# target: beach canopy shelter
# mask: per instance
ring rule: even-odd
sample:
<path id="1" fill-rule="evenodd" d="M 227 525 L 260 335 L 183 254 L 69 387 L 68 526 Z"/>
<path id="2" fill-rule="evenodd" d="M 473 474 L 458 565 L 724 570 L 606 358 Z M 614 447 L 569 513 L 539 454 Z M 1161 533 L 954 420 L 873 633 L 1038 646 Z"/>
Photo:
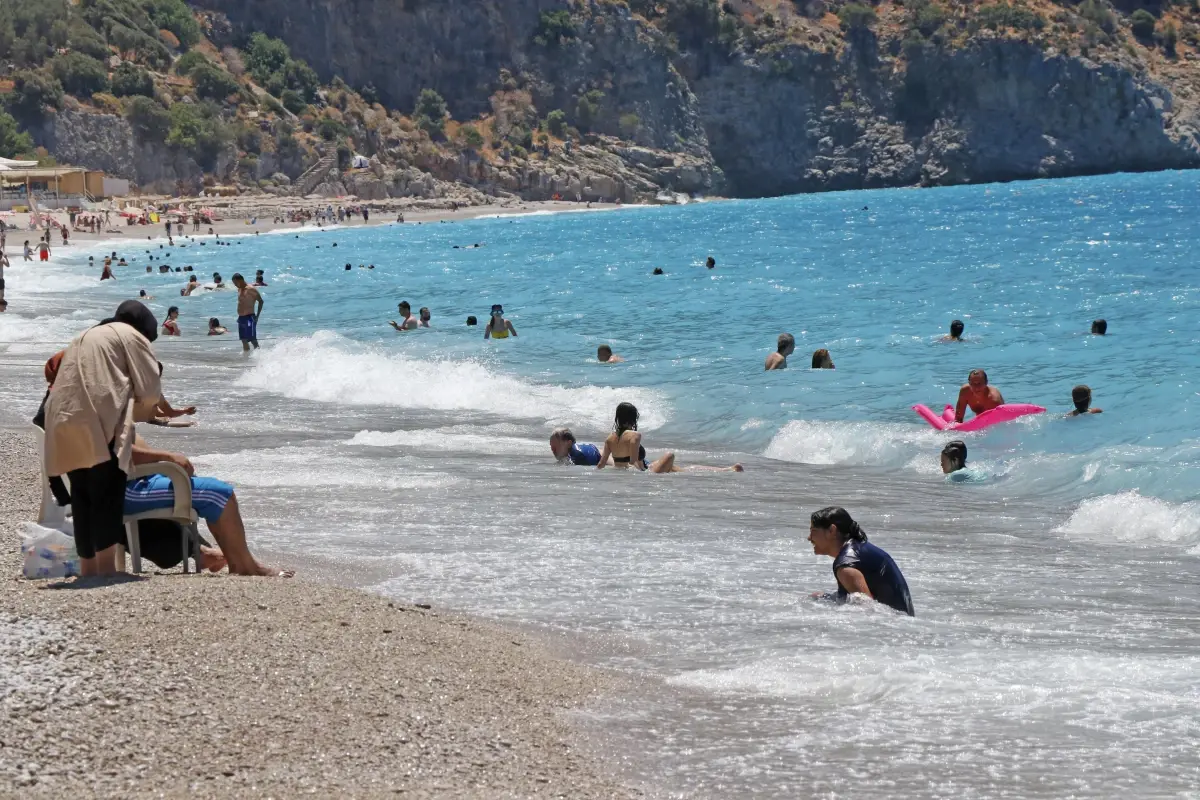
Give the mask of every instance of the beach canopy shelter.
<path id="1" fill-rule="evenodd" d="M 39 166 L 37 161 L 26 161 L 3 158 L 0 158 L 0 170 L 9 170 L 19 168 L 27 169 Z"/>

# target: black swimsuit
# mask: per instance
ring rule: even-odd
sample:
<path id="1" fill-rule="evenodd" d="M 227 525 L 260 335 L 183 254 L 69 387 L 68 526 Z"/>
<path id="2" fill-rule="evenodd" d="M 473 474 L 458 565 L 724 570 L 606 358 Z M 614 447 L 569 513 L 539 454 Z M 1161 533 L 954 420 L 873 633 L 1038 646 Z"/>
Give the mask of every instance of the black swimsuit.
<path id="1" fill-rule="evenodd" d="M 649 465 L 646 456 L 646 452 L 644 446 L 639 446 L 639 459 L 644 468 L 648 469 Z M 631 457 L 619 457 L 613 456 L 614 463 L 631 463 Z"/>

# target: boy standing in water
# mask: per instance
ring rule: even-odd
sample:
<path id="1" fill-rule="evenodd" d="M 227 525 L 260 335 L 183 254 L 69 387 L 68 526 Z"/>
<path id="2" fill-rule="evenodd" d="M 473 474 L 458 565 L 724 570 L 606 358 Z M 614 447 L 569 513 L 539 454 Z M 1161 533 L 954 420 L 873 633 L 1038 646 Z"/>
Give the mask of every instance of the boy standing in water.
<path id="1" fill-rule="evenodd" d="M 231 279 L 238 291 L 237 311 L 238 315 L 238 329 L 244 352 L 249 352 L 251 348 L 258 349 L 259 345 L 257 339 L 257 322 L 264 304 L 263 298 L 257 289 L 248 285 L 241 273 L 235 273 Z"/>

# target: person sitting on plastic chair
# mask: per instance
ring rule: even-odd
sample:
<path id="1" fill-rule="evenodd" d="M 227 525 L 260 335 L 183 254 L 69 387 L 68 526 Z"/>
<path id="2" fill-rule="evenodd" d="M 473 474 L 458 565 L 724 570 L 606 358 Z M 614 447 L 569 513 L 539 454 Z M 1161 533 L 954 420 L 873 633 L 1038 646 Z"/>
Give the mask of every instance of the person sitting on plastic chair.
<path id="1" fill-rule="evenodd" d="M 133 444 L 133 461 L 135 465 L 162 462 L 175 463 L 186 471 L 190 478 L 192 487 L 192 506 L 198 516 L 204 519 L 221 549 L 206 555 L 201 548 L 201 567 L 218 572 L 217 558 L 227 564 L 231 574 L 257 576 L 290 577 L 295 573 L 263 566 L 253 557 L 248 548 L 244 526 L 234 488 L 229 484 L 214 478 L 196 477 L 193 465 L 186 456 L 150 447 L 138 436 Z M 124 512 L 127 516 L 154 510 L 171 508 L 174 504 L 174 490 L 167 475 L 157 474 L 128 481 L 125 488 Z"/>

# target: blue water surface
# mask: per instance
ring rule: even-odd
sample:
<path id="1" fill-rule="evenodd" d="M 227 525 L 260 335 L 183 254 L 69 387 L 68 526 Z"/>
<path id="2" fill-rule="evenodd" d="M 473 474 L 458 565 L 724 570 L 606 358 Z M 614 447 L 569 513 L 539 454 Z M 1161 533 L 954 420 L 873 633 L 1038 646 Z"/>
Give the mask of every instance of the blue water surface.
<path id="1" fill-rule="evenodd" d="M 475 361 L 493 372 L 560 386 L 647 387 L 662 397 L 660 437 L 675 444 L 756 452 L 787 460 L 895 466 L 906 464 L 936 444 L 910 406 L 951 404 L 971 368 L 983 368 L 1008 401 L 1045 405 L 1048 415 L 966 437 L 974 460 L 989 460 L 1026 490 L 1075 495 L 1130 490 L 1179 502 L 1195 497 L 1200 471 L 1194 416 L 1200 384 L 1200 280 L 1195 264 L 1200 228 L 1196 221 L 1198 173 L 1183 172 L 910 191 L 854 192 L 582 214 L 564 214 L 234 238 L 230 248 L 192 242 L 187 249 L 147 247 L 173 265 L 192 264 L 198 274 L 266 271 L 269 285 L 261 332 L 265 340 L 328 331 L 376 350 L 424 360 Z M 216 291 L 179 299 L 186 331 L 199 333 L 209 315 L 233 323 L 233 297 Z M 493 302 L 503 303 L 520 339 L 489 343 L 464 321 L 472 313 L 483 324 Z M 398 334 L 386 325 L 401 300 L 432 309 L 434 330 Z M 1103 415 L 1064 421 L 1073 385 L 1087 383 Z M 761 364 L 785 330 L 798 342 L 788 371 L 765 373 Z M 134 275 L 165 307 L 181 276 Z M 836 371 L 809 370 L 809 356 L 818 347 L 831 350 Z M 605 342 L 628 361 L 616 366 L 596 363 L 595 348 Z M 966 343 L 940 341 L 954 317 L 966 322 Z M 1109 320 L 1107 337 L 1087 334 L 1096 317 Z M 1021 458 L 1037 458 L 1037 467 L 1018 468 Z M 872 427 L 836 427 L 836 423 L 878 423 Z"/>

